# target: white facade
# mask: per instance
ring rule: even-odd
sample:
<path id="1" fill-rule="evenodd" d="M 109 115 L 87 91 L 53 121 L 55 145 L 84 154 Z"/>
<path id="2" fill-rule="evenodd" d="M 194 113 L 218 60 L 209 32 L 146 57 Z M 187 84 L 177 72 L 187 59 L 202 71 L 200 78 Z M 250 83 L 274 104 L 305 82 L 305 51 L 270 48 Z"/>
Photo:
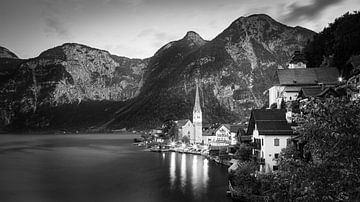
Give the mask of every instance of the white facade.
<path id="1" fill-rule="evenodd" d="M 231 144 L 232 145 L 236 145 L 237 144 L 237 140 L 236 137 L 237 133 L 236 132 L 232 132 L 230 133 L 231 139 L 230 145 Z"/>
<path id="2" fill-rule="evenodd" d="M 280 106 L 282 98 L 285 102 L 290 101 L 292 101 L 297 99 L 299 92 L 301 88 L 299 87 L 293 87 L 293 89 L 289 90 L 287 89 L 290 89 L 285 86 L 281 86 L 275 85 L 269 89 L 269 108 L 273 103 L 277 103 L 278 106 L 279 104 Z M 294 90 L 294 89 L 298 88 L 298 90 Z"/>
<path id="3" fill-rule="evenodd" d="M 211 145 L 215 144 L 216 140 L 216 136 L 215 135 L 213 136 L 204 136 L 202 137 L 203 141 L 203 144 L 207 145 Z"/>
<path id="4" fill-rule="evenodd" d="M 259 157 L 264 159 L 265 161 L 264 165 L 260 165 L 260 171 L 263 172 L 272 172 L 277 165 L 277 158 L 279 157 L 281 150 L 287 147 L 290 142 L 290 140 L 292 136 L 288 135 L 259 135 L 259 133 L 257 129 L 253 130 L 253 139 L 254 143 L 256 139 L 260 140 L 260 144 L 261 148 L 259 150 L 255 149 L 254 152 L 259 152 Z"/>
<path id="5" fill-rule="evenodd" d="M 297 62 L 299 63 L 294 64 L 296 63 L 290 63 L 288 66 L 289 69 L 302 68 L 306 68 L 307 67 L 305 63 L 301 62 Z"/>
<path id="6" fill-rule="evenodd" d="M 215 132 L 215 136 L 212 136 L 212 142 L 208 142 L 213 146 L 227 146 L 231 144 L 231 136 L 230 129 L 225 126 L 226 125 L 222 125 L 216 129 Z"/>
<path id="7" fill-rule="evenodd" d="M 181 139 L 185 136 L 188 136 L 190 140 L 194 135 L 194 127 L 190 120 L 189 120 L 182 126 L 178 127 L 178 133 L 179 139 Z"/>

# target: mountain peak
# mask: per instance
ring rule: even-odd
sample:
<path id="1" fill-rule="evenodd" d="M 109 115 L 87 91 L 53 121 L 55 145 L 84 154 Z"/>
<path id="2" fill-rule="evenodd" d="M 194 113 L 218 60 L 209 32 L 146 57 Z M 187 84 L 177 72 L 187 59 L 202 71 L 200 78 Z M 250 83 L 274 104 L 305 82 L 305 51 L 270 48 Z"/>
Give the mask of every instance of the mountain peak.
<path id="1" fill-rule="evenodd" d="M 199 34 L 194 31 L 188 31 L 184 37 L 183 40 L 186 40 L 194 44 L 194 45 L 198 45 L 200 46 L 205 44 L 206 42 Z"/>
<path id="2" fill-rule="evenodd" d="M 14 53 L 7 49 L 8 48 L 2 47 L 0 45 L 0 58 L 5 58 L 18 59 L 18 58 Z"/>

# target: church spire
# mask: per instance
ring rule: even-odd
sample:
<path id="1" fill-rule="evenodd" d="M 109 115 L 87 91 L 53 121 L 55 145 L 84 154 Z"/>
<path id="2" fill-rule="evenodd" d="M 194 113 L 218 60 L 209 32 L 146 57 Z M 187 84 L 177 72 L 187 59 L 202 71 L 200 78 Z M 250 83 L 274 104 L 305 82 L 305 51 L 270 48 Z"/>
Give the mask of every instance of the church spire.
<path id="1" fill-rule="evenodd" d="M 200 80 L 196 79 L 196 90 L 195 101 L 193 111 L 196 112 L 201 112 L 200 100 L 199 93 L 199 81 Z"/>

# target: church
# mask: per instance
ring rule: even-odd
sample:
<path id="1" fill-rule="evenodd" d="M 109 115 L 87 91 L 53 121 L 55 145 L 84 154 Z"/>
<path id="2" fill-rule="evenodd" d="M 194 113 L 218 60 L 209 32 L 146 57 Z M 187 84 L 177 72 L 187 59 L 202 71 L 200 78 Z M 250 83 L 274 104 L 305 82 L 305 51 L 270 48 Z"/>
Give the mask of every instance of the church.
<path id="1" fill-rule="evenodd" d="M 200 80 L 196 79 L 196 87 L 195 100 L 193 110 L 193 118 L 192 122 L 188 119 L 175 121 L 176 125 L 177 123 L 178 133 L 179 139 L 181 139 L 185 136 L 188 136 L 190 143 L 194 144 L 198 144 L 202 143 L 202 112 L 200 103 L 199 88 L 199 81 Z"/>

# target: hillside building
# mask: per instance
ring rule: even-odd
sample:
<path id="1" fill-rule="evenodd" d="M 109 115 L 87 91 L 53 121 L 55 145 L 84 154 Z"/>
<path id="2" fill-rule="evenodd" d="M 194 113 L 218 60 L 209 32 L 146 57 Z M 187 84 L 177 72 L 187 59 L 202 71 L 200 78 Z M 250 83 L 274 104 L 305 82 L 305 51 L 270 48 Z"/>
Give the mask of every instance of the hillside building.
<path id="1" fill-rule="evenodd" d="M 259 168 L 260 172 L 270 172 L 274 171 L 278 169 L 278 160 L 281 150 L 287 147 L 291 143 L 291 139 L 293 136 L 293 131 L 290 123 L 286 119 L 286 111 L 279 109 L 257 109 L 252 111 L 248 126 L 247 135 L 252 137 L 252 140 L 255 146 L 253 150 L 253 154 L 254 156 L 260 164 Z"/>

